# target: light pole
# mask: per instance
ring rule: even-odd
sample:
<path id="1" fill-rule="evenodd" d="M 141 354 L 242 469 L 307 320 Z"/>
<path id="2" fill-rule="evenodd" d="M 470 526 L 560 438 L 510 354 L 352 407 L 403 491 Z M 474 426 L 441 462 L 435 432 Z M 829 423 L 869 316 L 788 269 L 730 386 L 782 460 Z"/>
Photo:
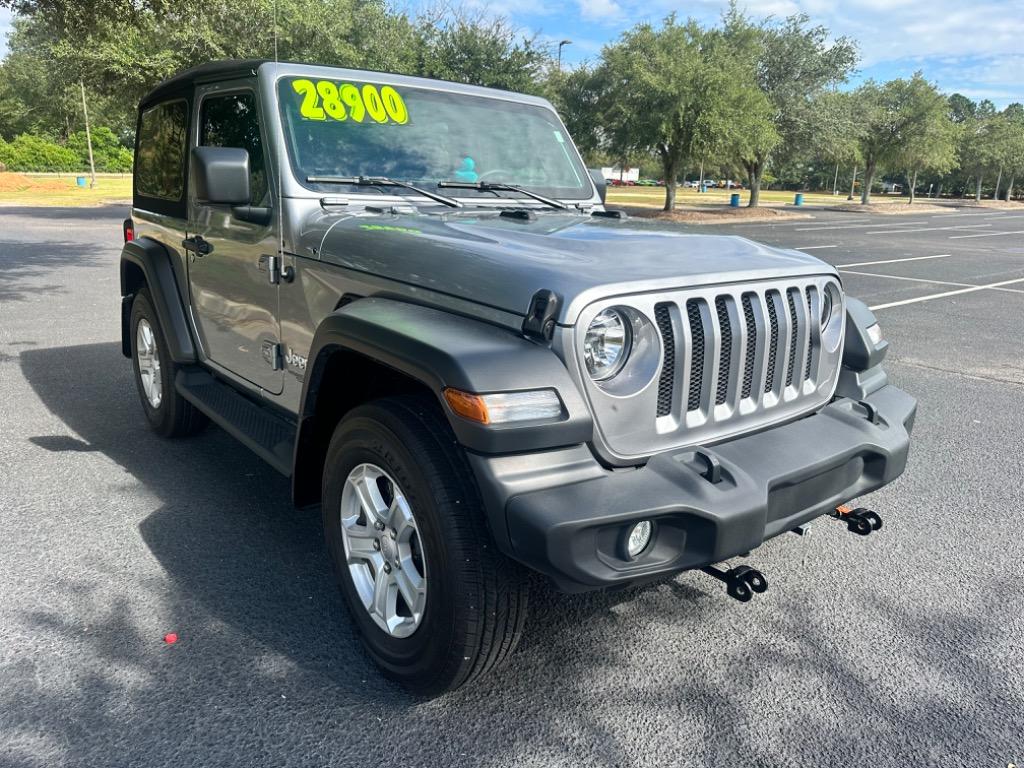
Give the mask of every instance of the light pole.
<path id="1" fill-rule="evenodd" d="M 563 46 L 567 45 L 572 44 L 572 40 L 564 39 L 558 43 L 558 51 L 557 62 L 558 71 L 561 72 L 562 52 Z"/>

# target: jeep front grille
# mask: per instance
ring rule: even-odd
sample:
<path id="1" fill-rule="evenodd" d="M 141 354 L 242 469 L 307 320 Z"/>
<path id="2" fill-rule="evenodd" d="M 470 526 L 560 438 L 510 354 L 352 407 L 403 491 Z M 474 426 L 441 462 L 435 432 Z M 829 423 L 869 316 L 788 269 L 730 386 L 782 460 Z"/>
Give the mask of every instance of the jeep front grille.
<path id="1" fill-rule="evenodd" d="M 627 303 L 651 320 L 658 333 L 661 363 L 654 385 L 626 398 L 609 392 L 593 382 L 585 382 L 604 441 L 616 458 L 648 454 L 669 448 L 706 443 L 794 417 L 825 404 L 834 392 L 842 347 L 826 352 L 821 343 L 820 311 L 824 286 L 836 278 L 818 276 L 760 283 L 687 289 L 645 297 L 631 297 Z"/>

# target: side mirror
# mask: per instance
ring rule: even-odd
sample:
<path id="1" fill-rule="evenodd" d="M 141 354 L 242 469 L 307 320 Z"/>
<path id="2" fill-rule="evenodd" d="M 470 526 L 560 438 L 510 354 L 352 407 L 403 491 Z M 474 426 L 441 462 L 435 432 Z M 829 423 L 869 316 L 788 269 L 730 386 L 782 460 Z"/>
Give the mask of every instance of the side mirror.
<path id="1" fill-rule="evenodd" d="M 606 201 L 607 193 L 607 183 L 600 169 L 588 169 L 591 178 L 596 188 L 603 205 Z"/>
<path id="2" fill-rule="evenodd" d="M 249 155 L 245 149 L 235 148 L 202 146 L 191 149 L 191 170 L 195 185 L 197 201 L 201 203 L 231 205 L 249 205 L 251 196 L 249 182 L 250 178 Z"/>

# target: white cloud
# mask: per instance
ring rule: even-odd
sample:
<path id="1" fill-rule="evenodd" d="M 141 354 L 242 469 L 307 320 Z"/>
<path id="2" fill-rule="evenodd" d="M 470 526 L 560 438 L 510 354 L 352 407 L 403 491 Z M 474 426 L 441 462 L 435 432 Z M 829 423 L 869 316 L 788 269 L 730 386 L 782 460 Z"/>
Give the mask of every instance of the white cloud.
<path id="1" fill-rule="evenodd" d="M 622 19 L 624 14 L 623 9 L 615 0 L 577 0 L 581 15 L 585 20 L 603 23 L 613 23 Z"/>

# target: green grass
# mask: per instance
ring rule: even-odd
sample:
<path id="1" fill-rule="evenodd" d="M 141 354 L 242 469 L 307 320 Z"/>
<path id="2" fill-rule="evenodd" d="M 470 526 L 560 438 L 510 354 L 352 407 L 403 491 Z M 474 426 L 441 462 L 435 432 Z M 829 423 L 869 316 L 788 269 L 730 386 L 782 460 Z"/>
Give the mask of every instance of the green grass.
<path id="1" fill-rule="evenodd" d="M 664 201 L 665 191 L 663 187 L 608 187 L 608 202 L 623 205 L 661 207 Z M 714 189 L 702 193 L 695 189 L 678 187 L 676 197 L 676 206 L 713 205 L 728 205 L 732 193 L 739 193 L 741 206 L 749 202 L 749 190 L 736 190 Z M 803 193 L 805 204 L 826 205 L 846 204 L 846 194 L 834 196 L 827 193 Z M 762 190 L 760 194 L 760 203 L 774 205 L 793 203 L 795 192 Z M 885 198 L 881 196 L 874 196 L 872 202 L 884 202 Z M 901 198 L 892 198 L 894 202 Z"/>
<path id="2" fill-rule="evenodd" d="M 132 197 L 132 175 L 98 176 L 94 188 L 77 186 L 75 175 L 58 176 L 12 173 L 0 173 L 0 205 L 11 204 L 34 206 L 94 206 L 108 203 L 130 201 Z"/>

